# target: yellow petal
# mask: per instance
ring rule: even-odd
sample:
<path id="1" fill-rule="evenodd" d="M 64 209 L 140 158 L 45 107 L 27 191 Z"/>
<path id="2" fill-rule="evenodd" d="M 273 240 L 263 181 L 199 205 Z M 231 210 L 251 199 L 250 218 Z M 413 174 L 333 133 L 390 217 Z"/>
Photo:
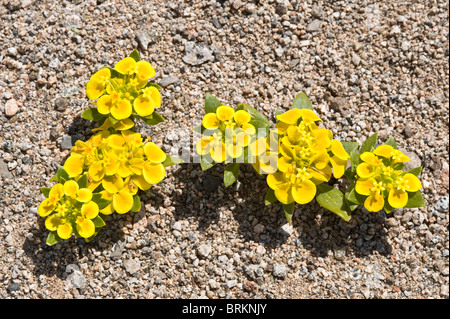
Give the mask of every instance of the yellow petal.
<path id="1" fill-rule="evenodd" d="M 279 171 L 283 172 L 287 172 L 288 170 L 292 168 L 293 161 L 290 158 L 283 156 L 279 158 L 278 163 L 278 167 Z"/>
<path id="2" fill-rule="evenodd" d="M 256 129 L 252 124 L 246 123 L 242 125 L 241 128 L 244 132 L 250 135 L 255 135 L 256 133 Z"/>
<path id="3" fill-rule="evenodd" d="M 421 183 L 419 179 L 414 175 L 410 173 L 408 173 L 403 176 L 403 180 L 407 181 L 407 189 L 405 189 L 409 192 L 415 192 L 421 189 Z"/>
<path id="4" fill-rule="evenodd" d="M 267 183 L 270 188 L 274 190 L 277 190 L 280 186 L 281 185 L 286 184 L 288 181 L 285 174 L 281 172 L 276 172 L 276 173 L 268 175 L 267 178 Z"/>
<path id="5" fill-rule="evenodd" d="M 129 160 L 128 163 L 129 168 L 133 171 L 133 173 L 138 175 L 142 175 L 142 171 L 145 164 L 145 160 L 142 158 L 133 158 Z"/>
<path id="6" fill-rule="evenodd" d="M 65 195 L 67 195 L 73 198 L 75 198 L 76 194 L 79 189 L 79 186 L 77 182 L 73 180 L 68 180 L 70 181 L 65 182 L 63 188 L 64 186 L 64 191 Z"/>
<path id="7" fill-rule="evenodd" d="M 300 204 L 305 204 L 311 202 L 314 197 L 316 193 L 316 186 L 313 182 L 309 180 L 306 180 L 301 182 L 294 185 L 293 184 L 292 191 L 292 195 L 295 201 Z"/>
<path id="8" fill-rule="evenodd" d="M 148 183 L 145 179 L 143 175 L 138 175 L 140 176 L 133 176 L 132 179 L 133 183 L 140 189 L 145 191 L 151 188 L 152 184 Z"/>
<path id="9" fill-rule="evenodd" d="M 92 220 L 79 216 L 76 221 L 76 228 L 79 235 L 84 238 L 88 238 L 95 234 L 95 226 Z"/>
<path id="10" fill-rule="evenodd" d="M 136 63 L 137 69 L 137 76 L 141 81 L 145 81 L 155 76 L 156 73 L 154 69 L 149 62 L 141 60 Z"/>
<path id="11" fill-rule="evenodd" d="M 331 145 L 330 149 L 332 153 L 342 160 L 348 160 L 350 157 L 348 153 L 345 150 L 342 144 L 342 143 L 338 140 L 335 139 L 331 141 Z"/>
<path id="12" fill-rule="evenodd" d="M 144 151 L 145 155 L 150 162 L 155 163 L 163 163 L 166 158 L 167 157 L 163 150 L 160 149 L 156 144 L 152 142 L 147 142 L 144 147 Z"/>
<path id="13" fill-rule="evenodd" d="M 384 205 L 384 199 L 382 195 L 378 194 L 374 193 L 376 194 L 372 194 L 367 197 L 364 203 L 364 207 L 369 211 L 372 212 L 377 212 L 383 209 Z"/>
<path id="14" fill-rule="evenodd" d="M 330 159 L 333 169 L 333 175 L 335 178 L 339 178 L 343 176 L 347 166 L 347 160 L 343 160 L 336 155 L 330 158 Z"/>
<path id="15" fill-rule="evenodd" d="M 230 143 L 230 144 L 227 145 L 227 154 L 233 158 L 239 158 L 241 157 L 243 153 L 243 149 L 241 146 Z"/>
<path id="16" fill-rule="evenodd" d="M 388 145 L 382 145 L 378 147 L 372 152 L 376 155 L 381 156 L 387 158 L 391 158 L 394 152 L 394 148 L 392 146 Z"/>
<path id="17" fill-rule="evenodd" d="M 134 125 L 134 121 L 128 118 L 126 118 L 112 125 L 113 128 L 118 131 L 126 130 L 131 129 Z M 105 125 L 106 122 L 109 122 L 109 125 L 111 125 L 109 121 L 109 119 L 107 119 L 102 126 Z M 107 126 L 106 130 L 108 128 Z"/>
<path id="18" fill-rule="evenodd" d="M 65 223 L 58 226 L 57 231 L 58 236 L 62 239 L 67 239 L 71 237 L 73 232 L 73 229 L 71 224 L 69 223 Z"/>
<path id="19" fill-rule="evenodd" d="M 64 194 L 64 188 L 62 184 L 58 183 L 59 184 L 56 184 L 50 189 L 49 194 L 49 199 L 53 199 L 55 202 L 60 200 Z"/>
<path id="20" fill-rule="evenodd" d="M 64 170 L 68 173 L 69 177 L 73 178 L 79 175 L 83 172 L 83 166 L 84 162 L 81 156 L 77 155 L 71 155 L 66 161 L 63 166 Z"/>
<path id="21" fill-rule="evenodd" d="M 402 190 L 392 189 L 389 192 L 388 201 L 390 205 L 394 208 L 401 208 L 405 206 L 408 201 L 408 193 Z"/>
<path id="22" fill-rule="evenodd" d="M 226 148 L 224 143 L 222 142 L 215 145 L 210 150 L 210 154 L 213 160 L 217 163 L 221 163 L 225 161 L 226 157 Z"/>
<path id="23" fill-rule="evenodd" d="M 88 172 L 90 178 L 95 181 L 99 181 L 103 178 L 105 173 L 103 165 L 101 161 L 99 161 L 94 163 L 89 167 Z"/>
<path id="24" fill-rule="evenodd" d="M 312 110 L 306 109 L 301 109 L 300 112 L 300 114 L 303 120 L 304 121 L 308 123 L 319 121 L 321 121 L 321 120 Z"/>
<path id="25" fill-rule="evenodd" d="M 154 112 L 155 106 L 153 101 L 149 98 L 143 97 L 142 95 L 135 99 L 133 103 L 134 109 L 139 116 L 145 117 L 150 115 Z"/>
<path id="26" fill-rule="evenodd" d="M 206 136 L 202 136 L 198 141 L 196 145 L 196 150 L 199 155 L 204 155 L 209 154 L 211 148 L 210 144 L 211 142 L 211 138 Z"/>
<path id="27" fill-rule="evenodd" d="M 97 216 L 99 212 L 99 208 L 97 204 L 95 202 L 91 201 L 84 203 L 81 208 L 81 213 L 83 216 L 84 217 L 88 219 L 93 219 Z"/>
<path id="28" fill-rule="evenodd" d="M 92 191 L 87 188 L 83 188 L 78 190 L 76 195 L 77 197 L 77 201 L 85 203 L 91 200 L 93 195 L 92 196 Z"/>
<path id="29" fill-rule="evenodd" d="M 367 196 L 371 194 L 371 190 L 376 182 L 377 181 L 373 178 L 369 178 L 367 179 L 361 179 L 357 180 L 355 187 L 355 191 L 360 194 L 363 195 Z"/>
<path id="30" fill-rule="evenodd" d="M 300 110 L 300 109 L 295 108 L 277 116 L 277 119 L 281 122 L 291 125 L 295 125 L 302 115 L 302 113 Z M 278 127 L 280 130 L 281 124 L 280 127 Z"/>
<path id="31" fill-rule="evenodd" d="M 317 153 L 312 156 L 310 160 L 310 165 L 311 165 L 320 170 L 324 169 L 328 164 L 330 160 L 330 157 L 326 151 L 318 153 Z"/>
<path id="32" fill-rule="evenodd" d="M 55 208 L 55 205 L 50 202 L 49 199 L 45 199 L 39 206 L 38 208 L 38 212 L 41 217 L 45 217 L 49 215 Z"/>
<path id="33" fill-rule="evenodd" d="M 223 105 L 222 105 L 218 107 L 216 111 L 217 116 L 220 121 L 227 121 L 232 119 L 235 113 L 234 109 L 229 106 Z"/>
<path id="34" fill-rule="evenodd" d="M 101 213 L 105 215 L 109 215 L 113 213 L 114 211 L 114 207 L 112 202 L 113 199 L 113 194 L 108 193 L 108 192 L 104 190 L 99 193 L 103 196 L 100 198 L 104 199 L 109 200 L 111 201 L 111 203 L 106 207 L 99 211 Z"/>
<path id="35" fill-rule="evenodd" d="M 202 120 L 202 125 L 207 129 L 215 129 L 219 128 L 220 123 L 218 117 L 217 119 L 217 115 L 214 113 L 206 113 Z"/>
<path id="36" fill-rule="evenodd" d="M 61 219 L 55 214 L 54 215 L 47 217 L 45 221 L 45 227 L 50 231 L 54 231 L 58 229 L 58 227 L 61 223 Z"/>
<path id="37" fill-rule="evenodd" d="M 376 167 L 365 162 L 360 164 L 357 167 L 357 172 L 358 176 L 363 177 L 361 178 L 366 178 L 370 177 L 374 175 L 377 168 L 378 167 Z"/>
<path id="38" fill-rule="evenodd" d="M 114 68 L 120 73 L 126 75 L 130 75 L 136 73 L 137 69 L 136 61 L 131 57 L 127 57 L 123 59 L 115 64 Z"/>
<path id="39" fill-rule="evenodd" d="M 165 170 L 163 165 L 161 164 L 154 164 L 148 163 L 144 166 L 143 171 L 143 176 L 144 178 L 148 183 L 153 185 L 158 183 L 164 179 L 165 175 Z"/>
<path id="40" fill-rule="evenodd" d="M 278 161 L 278 154 L 269 152 L 268 152 L 264 154 L 258 155 L 257 160 L 259 164 L 259 168 L 258 173 L 271 174 L 275 173 L 277 171 Z"/>
<path id="41" fill-rule="evenodd" d="M 373 165 L 378 166 L 381 162 L 381 160 L 376 156 L 373 153 L 369 152 L 364 152 L 364 153 L 360 155 L 360 159 L 365 162 L 371 165 Z"/>
<path id="42" fill-rule="evenodd" d="M 122 214 L 127 213 L 132 208 L 133 204 L 133 197 L 130 193 L 125 190 L 121 190 L 121 191 L 113 195 L 113 204 L 114 208 L 117 213 Z"/>
<path id="43" fill-rule="evenodd" d="M 238 110 L 234 115 L 234 119 L 236 123 L 240 126 L 247 123 L 251 120 L 251 116 L 248 112 L 243 110 Z"/>
<path id="44" fill-rule="evenodd" d="M 105 115 L 110 113 L 110 110 L 112 106 L 112 100 L 110 95 L 104 95 L 100 97 L 97 102 L 97 108 L 98 112 Z"/>
<path id="45" fill-rule="evenodd" d="M 125 147 L 126 140 L 125 139 L 122 135 L 118 134 L 111 134 L 107 139 L 108 146 L 114 149 L 119 150 L 123 150 Z"/>
<path id="46" fill-rule="evenodd" d="M 291 124 L 288 124 L 281 121 L 280 121 L 276 124 L 275 129 L 278 130 L 278 134 L 281 135 L 285 134 L 289 126 L 291 126 Z"/>
<path id="47" fill-rule="evenodd" d="M 404 154 L 404 153 L 399 150 L 394 150 L 391 158 L 394 164 L 395 163 L 410 161 L 410 158 Z"/>
<path id="48" fill-rule="evenodd" d="M 281 203 L 285 204 L 289 204 L 293 202 L 294 200 L 294 198 L 292 194 L 292 188 L 290 184 L 288 183 L 284 183 L 286 184 L 279 185 L 279 186 L 274 192 L 275 196 Z"/>
<path id="49" fill-rule="evenodd" d="M 97 81 L 92 79 L 87 83 L 86 88 L 86 94 L 89 100 L 95 100 L 101 96 L 105 91 L 106 86 L 101 83 L 100 83 Z"/>
<path id="50" fill-rule="evenodd" d="M 326 129 L 316 129 L 318 130 L 314 130 L 312 134 L 315 140 L 313 144 L 314 148 L 314 149 L 319 150 L 327 149 L 331 146 L 331 142 L 332 134 L 330 130 Z"/>
<path id="51" fill-rule="evenodd" d="M 113 104 L 110 110 L 110 111 L 112 115 L 115 119 L 120 120 L 130 117 L 132 113 L 132 108 L 131 104 L 129 100 L 122 99 L 117 102 L 118 103 Z"/>
<path id="52" fill-rule="evenodd" d="M 119 192 L 124 186 L 123 178 L 118 175 L 114 175 L 112 176 L 105 176 L 102 180 L 102 185 L 105 190 L 109 193 L 113 194 Z"/>

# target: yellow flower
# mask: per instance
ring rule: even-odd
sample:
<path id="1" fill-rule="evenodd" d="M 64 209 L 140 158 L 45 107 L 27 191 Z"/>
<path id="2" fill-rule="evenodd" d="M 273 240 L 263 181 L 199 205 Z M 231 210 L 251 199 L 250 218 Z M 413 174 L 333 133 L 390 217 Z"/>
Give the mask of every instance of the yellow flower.
<path id="1" fill-rule="evenodd" d="M 154 111 L 155 108 L 159 108 L 161 105 L 161 96 L 157 88 L 152 86 L 143 89 L 141 95 L 135 99 L 133 103 L 134 109 L 139 116 L 145 117 L 151 115 Z"/>
<path id="2" fill-rule="evenodd" d="M 357 174 L 359 178 L 356 183 L 355 188 L 356 192 L 367 197 L 364 203 L 366 209 L 373 212 L 380 211 L 386 204 L 386 200 L 390 207 L 395 208 L 402 208 L 407 204 L 409 196 L 408 193 L 413 193 L 418 191 L 421 187 L 420 180 L 413 174 L 404 172 L 395 168 L 398 163 L 409 160 L 409 158 L 401 152 L 388 145 L 381 145 L 372 152 L 365 152 L 359 156 L 363 162 L 356 167 Z"/>
<path id="3" fill-rule="evenodd" d="M 133 205 L 133 197 L 131 193 L 125 188 L 113 195 L 113 206 L 115 211 L 120 214 L 124 214 L 130 211 Z"/>
<path id="4" fill-rule="evenodd" d="M 421 188 L 421 184 L 419 179 L 415 175 L 408 173 L 404 175 L 397 178 L 394 182 L 394 186 L 389 192 L 388 201 L 390 205 L 394 208 L 399 208 L 403 207 L 407 204 L 408 200 L 408 192 L 416 192 Z"/>
<path id="5" fill-rule="evenodd" d="M 136 62 L 132 57 L 126 57 L 120 61 L 115 64 L 114 68 L 120 73 L 126 75 L 135 75 L 139 81 L 145 81 L 155 76 L 156 72 L 155 71 L 149 62 L 145 61 L 140 61 Z"/>
<path id="6" fill-rule="evenodd" d="M 95 226 L 92 220 L 86 218 L 82 216 L 78 216 L 76 220 L 76 228 L 79 235 L 84 238 L 88 238 L 95 234 Z"/>
<path id="7" fill-rule="evenodd" d="M 77 154 L 72 154 L 66 161 L 63 166 L 64 170 L 68 173 L 69 177 L 75 177 L 81 174 L 82 175 L 84 162 L 82 156 L 81 156 Z"/>
<path id="8" fill-rule="evenodd" d="M 394 164 L 401 162 L 410 161 L 410 158 L 400 151 L 396 149 L 389 145 L 382 145 L 378 147 L 373 151 L 373 154 L 389 159 L 391 159 L 391 163 Z"/>
<path id="9" fill-rule="evenodd" d="M 38 212 L 41 217 L 45 217 L 49 215 L 56 207 L 57 204 L 63 196 L 64 194 L 64 189 L 62 184 L 58 183 L 51 188 L 49 192 L 49 197 L 43 201 L 40 205 L 38 209 Z"/>
<path id="10" fill-rule="evenodd" d="M 109 82 L 111 77 L 111 73 L 109 69 L 107 68 L 103 68 L 94 74 L 88 82 L 86 86 L 86 91 L 87 97 L 91 100 L 95 100 L 100 97 L 104 92 L 105 94 L 106 87 Z"/>
<path id="11" fill-rule="evenodd" d="M 310 180 L 313 176 L 313 171 L 304 167 L 304 168 L 292 170 L 287 172 L 278 172 L 268 175 L 267 180 L 268 186 L 273 189 L 276 197 L 282 204 L 289 204 L 295 201 L 300 204 L 305 204 L 310 202 L 314 197 L 316 193 L 316 185 Z"/>
<path id="12" fill-rule="evenodd" d="M 199 155 L 203 155 L 210 154 L 212 158 L 216 163 L 220 163 L 225 161 L 226 155 L 226 149 L 225 144 L 222 140 L 222 135 L 217 129 L 214 134 L 210 136 L 202 136 L 196 145 L 196 150 Z"/>

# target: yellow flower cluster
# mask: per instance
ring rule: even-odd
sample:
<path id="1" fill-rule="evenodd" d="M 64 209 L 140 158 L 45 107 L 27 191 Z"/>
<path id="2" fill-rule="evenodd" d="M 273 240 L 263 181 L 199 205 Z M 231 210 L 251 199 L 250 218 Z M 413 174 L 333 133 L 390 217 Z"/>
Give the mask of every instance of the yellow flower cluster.
<path id="1" fill-rule="evenodd" d="M 97 203 L 93 201 L 93 194 L 91 190 L 87 188 L 80 188 L 79 184 L 73 180 L 69 180 L 64 183 L 59 183 L 53 186 L 50 190 L 47 198 L 39 205 L 38 212 L 41 217 L 46 217 L 45 224 L 46 228 L 51 231 L 56 231 L 58 236 L 62 239 L 66 239 L 71 237 L 74 231 L 80 236 L 84 238 L 88 238 L 94 235 L 96 226 L 93 220 L 99 215 L 99 207 Z"/>
<path id="2" fill-rule="evenodd" d="M 356 168 L 356 172 L 358 177 L 355 187 L 355 191 L 361 195 L 367 196 L 364 202 L 364 206 L 368 211 L 375 212 L 382 210 L 385 206 L 386 198 L 389 205 L 393 208 L 402 208 L 408 203 L 408 193 L 417 192 L 421 187 L 420 181 L 415 175 L 395 168 L 402 163 L 411 159 L 400 151 L 394 148 L 390 145 L 381 145 L 372 152 L 365 152 L 360 155 L 361 162 Z"/>
<path id="3" fill-rule="evenodd" d="M 274 190 L 275 197 L 283 204 L 290 204 L 294 202 L 301 204 L 309 203 L 316 195 L 316 185 L 329 181 L 332 176 L 339 178 L 344 174 L 349 156 L 340 142 L 334 138 L 331 131 L 324 128 L 319 128 L 316 122 L 321 120 L 312 110 L 294 108 L 277 116 L 278 122 L 276 126 L 278 130 L 278 160 L 277 171 L 267 176 L 267 182 L 270 188 Z"/>
<path id="4" fill-rule="evenodd" d="M 140 118 L 150 125 L 154 125 L 165 120 L 154 110 L 162 105 L 158 84 L 148 83 L 149 79 L 155 76 L 155 71 L 149 62 L 141 61 L 138 53 L 135 49 L 130 55 L 115 64 L 114 69 L 106 67 L 95 73 L 86 85 L 86 95 L 91 100 L 95 100 L 96 107 L 85 110 L 81 117 L 85 119 L 98 121 L 101 125 L 92 131 L 98 131 L 86 142 L 78 140 L 72 148 L 71 153 L 64 165 L 50 181 L 58 183 L 51 188 L 42 187 L 41 189 L 46 198 L 40 205 L 38 211 L 41 217 L 46 217 L 45 226 L 50 232 L 46 242 L 51 246 L 61 239 L 68 239 L 74 234 L 89 241 L 105 224 L 104 219 L 115 211 L 120 214 L 139 211 L 141 204 L 138 194 L 139 190 L 146 191 L 165 178 L 165 167 L 183 162 L 173 156 L 168 156 L 154 143 L 148 138 L 144 141 L 141 135 L 133 130 L 135 118 Z"/>
<path id="5" fill-rule="evenodd" d="M 115 129 L 130 129 L 134 124 L 130 117 L 136 114 L 141 117 L 148 117 L 154 112 L 155 108 L 159 108 L 161 104 L 161 96 L 157 87 L 151 85 L 146 81 L 155 76 L 155 71 L 149 62 L 141 60 L 137 61 L 132 57 L 126 57 L 115 64 L 114 69 L 106 68 L 101 69 L 92 76 L 87 84 L 86 89 L 87 97 L 91 100 L 96 100 L 97 111 L 103 115 L 109 115 L 113 118 L 108 118 L 106 125 L 110 126 L 115 125 Z"/>
<path id="6" fill-rule="evenodd" d="M 112 201 L 110 205 L 101 211 L 104 214 L 110 214 L 115 211 L 120 214 L 128 213 L 133 205 L 133 197 L 139 189 L 146 191 L 154 184 L 158 183 L 165 178 L 165 169 L 163 163 L 167 156 L 156 144 L 148 140 L 144 142 L 140 133 L 125 130 L 118 133 L 112 134 L 108 131 L 101 131 L 90 138 L 87 142 L 77 141 L 71 150 L 71 156 L 66 160 L 64 167 L 70 178 L 77 179 L 86 172 L 88 177 L 88 188 L 94 192 L 100 185 L 102 197 Z"/>
<path id="7" fill-rule="evenodd" d="M 247 111 L 241 110 L 235 111 L 231 106 L 222 105 L 217 108 L 215 113 L 206 113 L 202 120 L 202 125 L 206 130 L 196 145 L 196 150 L 198 154 L 203 156 L 209 154 L 213 160 L 217 163 L 227 162 L 231 159 L 239 158 L 244 155 L 244 149 L 255 142 L 256 130 L 254 126 L 250 124 L 251 116 Z"/>

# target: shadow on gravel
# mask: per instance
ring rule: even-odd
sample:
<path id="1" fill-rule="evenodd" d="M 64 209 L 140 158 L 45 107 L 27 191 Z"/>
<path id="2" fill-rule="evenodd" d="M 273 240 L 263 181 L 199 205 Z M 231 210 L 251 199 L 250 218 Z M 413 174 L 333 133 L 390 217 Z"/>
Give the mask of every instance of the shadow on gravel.
<path id="1" fill-rule="evenodd" d="M 211 224 L 218 223 L 221 209 L 231 210 L 233 217 L 239 224 L 238 229 L 239 235 L 248 241 L 255 241 L 265 246 L 268 250 L 282 245 L 289 239 L 289 235 L 281 228 L 286 222 L 281 204 L 264 205 L 264 199 L 267 188 L 265 177 L 259 176 L 250 165 L 241 165 L 239 181 L 226 189 L 223 184 L 223 177 L 224 165 L 218 165 L 205 172 L 201 171 L 199 164 L 183 164 L 183 169 L 176 170 L 173 174 L 184 188 L 181 195 L 173 194 L 173 203 L 176 208 L 174 215 L 176 220 L 195 218 L 199 223 L 199 231 L 206 231 Z M 338 259 L 348 254 L 358 257 L 368 256 L 376 252 L 382 255 L 389 255 L 392 251 L 392 247 L 388 242 L 384 224 L 387 217 L 384 212 L 374 213 L 365 213 L 359 209 L 353 212 L 352 220 L 346 222 L 336 215 L 325 210 L 316 203 L 312 203 L 305 205 L 296 205 L 296 212 L 293 219 L 293 227 L 297 228 L 299 235 L 295 243 L 311 251 L 311 256 L 324 257 L 332 254 Z M 245 183 L 249 179 L 253 183 Z"/>
<path id="2" fill-rule="evenodd" d="M 199 231 L 206 231 L 210 225 L 219 223 L 221 211 L 231 211 L 234 219 L 238 222 L 238 232 L 245 240 L 259 242 L 267 248 L 278 247 L 289 238 L 278 231 L 280 225 L 285 224 L 283 212 L 264 205 L 265 187 L 265 179 L 258 175 L 250 165 L 240 165 L 240 174 L 239 181 L 226 188 L 223 183 L 224 165 L 217 165 L 205 172 L 201 170 L 199 164 L 187 163 L 180 169 L 173 173 L 183 187 L 183 193 L 179 195 L 174 194 L 172 199 L 175 207 L 174 218 L 177 220 L 195 218 L 198 222 Z M 245 183 L 244 180 L 252 180 L 252 183 Z"/>

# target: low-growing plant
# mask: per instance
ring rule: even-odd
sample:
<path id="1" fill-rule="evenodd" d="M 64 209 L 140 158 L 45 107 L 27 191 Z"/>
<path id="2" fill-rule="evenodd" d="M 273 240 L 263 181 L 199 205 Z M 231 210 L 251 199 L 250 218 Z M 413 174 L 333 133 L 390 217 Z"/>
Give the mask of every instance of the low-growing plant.
<path id="1" fill-rule="evenodd" d="M 152 185 L 159 183 L 165 178 L 165 167 L 182 163 L 180 159 L 165 154 L 163 150 L 148 138 L 144 140 L 140 133 L 133 131 L 134 119 L 139 118 L 151 126 L 163 121 L 162 117 L 153 110 L 161 106 L 161 97 L 156 84 L 147 81 L 156 74 L 149 62 L 141 61 L 136 49 L 130 56 L 116 63 L 114 70 L 106 67 L 95 73 L 86 85 L 87 98 L 95 101 L 97 108 L 91 108 L 83 112 L 82 118 L 98 121 L 100 126 L 94 129 L 95 134 L 85 142 L 79 139 L 71 149 L 71 154 L 50 181 L 58 183 L 50 188 L 42 187 L 41 190 L 46 198 L 38 208 L 39 216 L 46 217 L 45 226 L 50 232 L 47 238 L 47 244 L 54 245 L 62 239 L 69 239 L 73 234 L 83 238 L 88 242 L 92 240 L 105 224 L 107 216 L 115 212 L 122 214 L 139 211 L 142 207 L 138 191 L 148 192 Z"/>
<path id="2" fill-rule="evenodd" d="M 346 221 L 350 220 L 352 211 L 362 204 L 370 211 L 379 211 L 383 209 L 389 214 L 394 208 L 407 207 L 419 207 L 425 204 L 419 190 L 421 186 L 418 178 L 421 168 L 417 168 L 407 172 L 401 170 L 409 158 L 398 150 L 394 139 L 389 139 L 386 144 L 374 149 L 377 139 L 376 133 L 361 146 L 356 142 L 344 142 L 334 139 L 331 131 L 318 125 L 322 121 L 314 111 L 311 103 L 305 93 L 301 92 L 296 97 L 289 111 L 276 113 L 276 126 L 272 126 L 266 117 L 254 108 L 245 104 L 239 104 L 236 109 L 224 105 L 209 93 L 205 97 L 205 115 L 202 120 L 202 124 L 193 129 L 202 134 L 196 146 L 197 153 L 201 156 L 201 166 L 204 171 L 219 163 L 225 163 L 224 182 L 226 187 L 232 185 L 239 176 L 239 163 L 251 163 L 258 173 L 267 175 L 268 189 L 265 198 L 266 205 L 279 201 L 282 205 L 287 220 L 290 224 L 294 211 L 295 204 L 306 204 L 315 199 L 319 205 L 336 214 Z M 335 180 L 347 177 L 350 181 L 350 187 L 343 192 L 328 183 L 333 179 Z M 351 166 L 347 169 L 350 160 Z"/>

